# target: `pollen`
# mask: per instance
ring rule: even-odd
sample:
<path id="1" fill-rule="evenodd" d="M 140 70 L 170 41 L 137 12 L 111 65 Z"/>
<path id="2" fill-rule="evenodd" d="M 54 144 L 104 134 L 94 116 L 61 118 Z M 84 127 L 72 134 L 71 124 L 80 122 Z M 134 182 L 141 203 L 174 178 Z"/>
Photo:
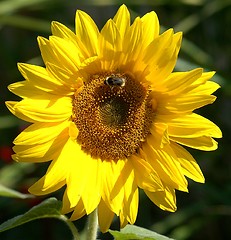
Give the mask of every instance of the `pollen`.
<path id="1" fill-rule="evenodd" d="M 153 109 L 149 94 L 149 90 L 138 81 L 128 75 L 124 75 L 113 73 L 117 78 L 121 78 L 126 80 L 125 84 L 122 86 L 105 84 L 105 80 L 110 74 L 101 74 L 94 75 L 86 82 L 81 91 L 76 92 L 73 98 L 73 111 L 72 120 L 76 125 L 79 131 L 77 142 L 81 145 L 82 150 L 90 154 L 94 158 L 99 158 L 103 160 L 114 160 L 114 161 L 127 158 L 133 154 L 136 153 L 141 144 L 150 132 L 150 127 L 154 117 L 155 113 Z"/>

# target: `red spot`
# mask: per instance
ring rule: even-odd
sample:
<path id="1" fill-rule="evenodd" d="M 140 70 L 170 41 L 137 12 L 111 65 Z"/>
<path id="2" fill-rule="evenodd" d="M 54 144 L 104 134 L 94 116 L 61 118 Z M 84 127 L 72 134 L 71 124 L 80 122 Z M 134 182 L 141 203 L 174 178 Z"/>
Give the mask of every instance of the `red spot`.
<path id="1" fill-rule="evenodd" d="M 10 163 L 12 160 L 11 155 L 14 153 L 11 147 L 7 146 L 0 146 L 0 159 L 7 163 Z"/>

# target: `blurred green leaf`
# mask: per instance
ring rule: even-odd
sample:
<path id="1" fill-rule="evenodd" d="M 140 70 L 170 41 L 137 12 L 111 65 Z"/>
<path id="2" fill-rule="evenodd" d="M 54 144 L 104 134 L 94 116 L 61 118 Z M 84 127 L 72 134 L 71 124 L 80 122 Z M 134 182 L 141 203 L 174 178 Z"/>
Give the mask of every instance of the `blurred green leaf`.
<path id="1" fill-rule="evenodd" d="M 17 216 L 5 222 L 0 225 L 0 232 L 2 232 L 8 230 L 26 223 L 37 219 L 46 218 L 56 218 L 60 219 L 60 216 L 64 216 L 60 213 L 62 203 L 56 199 L 54 198 L 49 198 L 40 204 L 30 209 L 29 211 L 22 215 Z"/>
<path id="2" fill-rule="evenodd" d="M 184 33 L 188 32 L 192 29 L 202 21 L 207 18 L 218 12 L 224 8 L 230 5 L 231 5 L 231 1 L 229 0 L 222 0 L 224 1 L 219 0 L 216 0 L 212 1 L 208 1 L 208 3 L 204 5 L 204 6 L 201 10 L 194 14 L 188 16 L 177 24 L 174 28 L 175 31 L 183 31 Z"/>
<path id="3" fill-rule="evenodd" d="M 0 2 L 0 15 L 9 14 L 14 12 L 22 8 L 28 7 L 31 6 L 36 6 L 34 5 L 39 4 L 37 5 L 47 2 L 47 0 L 5 0 Z"/>
<path id="4" fill-rule="evenodd" d="M 23 194 L 19 192 L 4 186 L 0 184 L 0 196 L 8 197 L 17 198 L 24 199 L 29 198 L 33 198 L 33 195 L 29 194 Z"/>
<path id="5" fill-rule="evenodd" d="M 202 67 L 198 65 L 194 63 L 193 63 L 181 58 L 178 58 L 177 62 L 176 67 L 175 66 L 176 71 L 187 71 L 191 70 L 195 68 L 199 68 Z M 226 87 L 228 87 L 227 85 L 228 81 L 220 75 L 217 73 L 212 77 L 213 81 L 217 82 L 222 87 L 226 85 Z M 212 71 L 209 69 L 204 68 L 204 72 L 205 72 Z M 215 70 L 213 69 L 212 69 L 213 72 Z M 231 88 L 231 84 L 229 84 L 230 86 Z"/>
<path id="6" fill-rule="evenodd" d="M 187 5 L 199 5 L 203 4 L 206 0 L 174 0 L 176 1 L 168 0 L 160 0 L 156 1 L 150 0 L 135 0 L 137 1 L 131 0 L 125 0 L 127 1 L 121 0 L 96 0 L 98 1 L 92 0 L 88 0 L 83 2 L 83 4 L 92 5 L 114 5 L 124 4 L 124 3 L 128 5 L 147 5 L 151 6 L 168 5 L 184 4 Z"/>
<path id="7" fill-rule="evenodd" d="M 13 15 L 8 15 L 0 16 L 0 24 L 13 26 L 16 27 L 20 27 L 26 29 L 35 31 L 39 31 L 49 33 L 51 32 L 50 27 L 50 21 L 46 21 L 29 17 L 22 16 L 15 14 Z"/>
<path id="8" fill-rule="evenodd" d="M 10 115 L 6 115 L 8 116 L 0 116 L 0 129 L 10 128 L 15 127 L 20 125 L 18 124 L 22 121 L 20 120 L 14 116 Z"/>
<path id="9" fill-rule="evenodd" d="M 201 218 L 188 219 L 185 222 L 185 224 L 183 224 L 177 227 L 171 232 L 171 236 L 172 236 L 176 239 L 192 239 L 193 234 L 203 228 L 206 224 L 206 222 L 200 217 Z"/>
<path id="10" fill-rule="evenodd" d="M 197 46 L 197 45 L 190 41 L 185 38 L 183 38 L 181 49 L 182 53 L 183 52 L 192 59 L 199 64 L 204 66 L 213 65 L 213 61 L 211 56 L 210 56 L 204 51 Z"/>
<path id="11" fill-rule="evenodd" d="M 178 210 L 176 213 L 172 214 L 171 214 L 167 217 L 152 225 L 151 229 L 154 229 L 158 231 L 159 232 L 164 233 L 168 232 L 172 229 L 176 228 L 181 225 L 189 221 L 187 220 L 190 219 L 194 218 L 196 214 L 201 213 L 205 207 L 203 203 L 199 202 L 196 203 L 191 205 L 181 210 Z"/>
<path id="12" fill-rule="evenodd" d="M 120 233 L 119 231 L 108 230 L 114 236 L 116 240 L 155 240 L 170 240 L 173 238 L 169 238 L 165 236 L 164 236 L 152 231 L 136 226 L 132 225 L 127 225 L 125 228 L 121 229 Z"/>
<path id="13" fill-rule="evenodd" d="M 23 179 L 25 175 L 33 171 L 35 167 L 33 163 L 22 163 L 18 164 L 17 162 L 10 164 L 9 164 L 4 167 L 3 166 L 0 170 L 0 183 L 8 187 L 13 187 L 18 182 L 22 179 Z"/>

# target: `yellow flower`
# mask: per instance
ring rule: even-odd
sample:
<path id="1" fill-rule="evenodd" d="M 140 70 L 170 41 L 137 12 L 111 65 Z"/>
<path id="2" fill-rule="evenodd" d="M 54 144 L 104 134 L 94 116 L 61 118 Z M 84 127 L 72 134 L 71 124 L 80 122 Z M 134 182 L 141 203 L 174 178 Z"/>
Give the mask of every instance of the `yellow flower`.
<path id="1" fill-rule="evenodd" d="M 77 10 L 75 34 L 61 23 L 52 22 L 52 36 L 47 39 L 38 36 L 38 41 L 45 67 L 20 63 L 18 67 L 25 80 L 10 85 L 8 89 L 23 99 L 18 102 L 7 102 L 8 109 L 18 117 L 32 124 L 14 140 L 14 160 L 21 162 L 51 162 L 46 174 L 28 190 L 35 195 L 49 194 L 65 186 L 65 192 L 63 198 L 63 213 L 73 212 L 70 220 L 76 220 L 98 208 L 99 225 L 102 231 L 107 231 L 115 214 L 120 217 L 121 228 L 128 223 L 134 224 L 138 209 L 138 190 L 143 189 L 147 196 L 162 210 L 176 211 L 175 189 L 187 192 L 187 177 L 199 182 L 204 182 L 203 174 L 193 157 L 181 145 L 201 150 L 209 151 L 217 149 L 217 143 L 213 138 L 221 138 L 221 130 L 213 123 L 192 111 L 215 101 L 213 94 L 220 86 L 210 80 L 214 72 L 203 73 L 201 68 L 186 72 L 172 72 L 176 62 L 181 43 L 182 33 L 174 33 L 172 29 L 160 34 L 158 18 L 154 12 L 148 13 L 141 18 L 137 17 L 130 26 L 130 15 L 126 6 L 122 5 L 113 19 L 108 20 L 100 32 L 91 17 L 84 12 Z"/>

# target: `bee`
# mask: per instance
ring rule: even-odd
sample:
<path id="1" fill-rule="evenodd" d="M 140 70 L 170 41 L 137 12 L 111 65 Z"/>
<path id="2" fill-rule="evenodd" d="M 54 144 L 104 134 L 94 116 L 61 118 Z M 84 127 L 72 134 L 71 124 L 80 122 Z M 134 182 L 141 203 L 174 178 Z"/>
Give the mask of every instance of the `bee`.
<path id="1" fill-rule="evenodd" d="M 113 87 L 117 86 L 119 87 L 123 87 L 125 86 L 125 82 L 126 82 L 125 78 L 116 76 L 110 76 L 106 78 L 104 82 L 104 84 L 105 84 L 113 88 Z"/>

